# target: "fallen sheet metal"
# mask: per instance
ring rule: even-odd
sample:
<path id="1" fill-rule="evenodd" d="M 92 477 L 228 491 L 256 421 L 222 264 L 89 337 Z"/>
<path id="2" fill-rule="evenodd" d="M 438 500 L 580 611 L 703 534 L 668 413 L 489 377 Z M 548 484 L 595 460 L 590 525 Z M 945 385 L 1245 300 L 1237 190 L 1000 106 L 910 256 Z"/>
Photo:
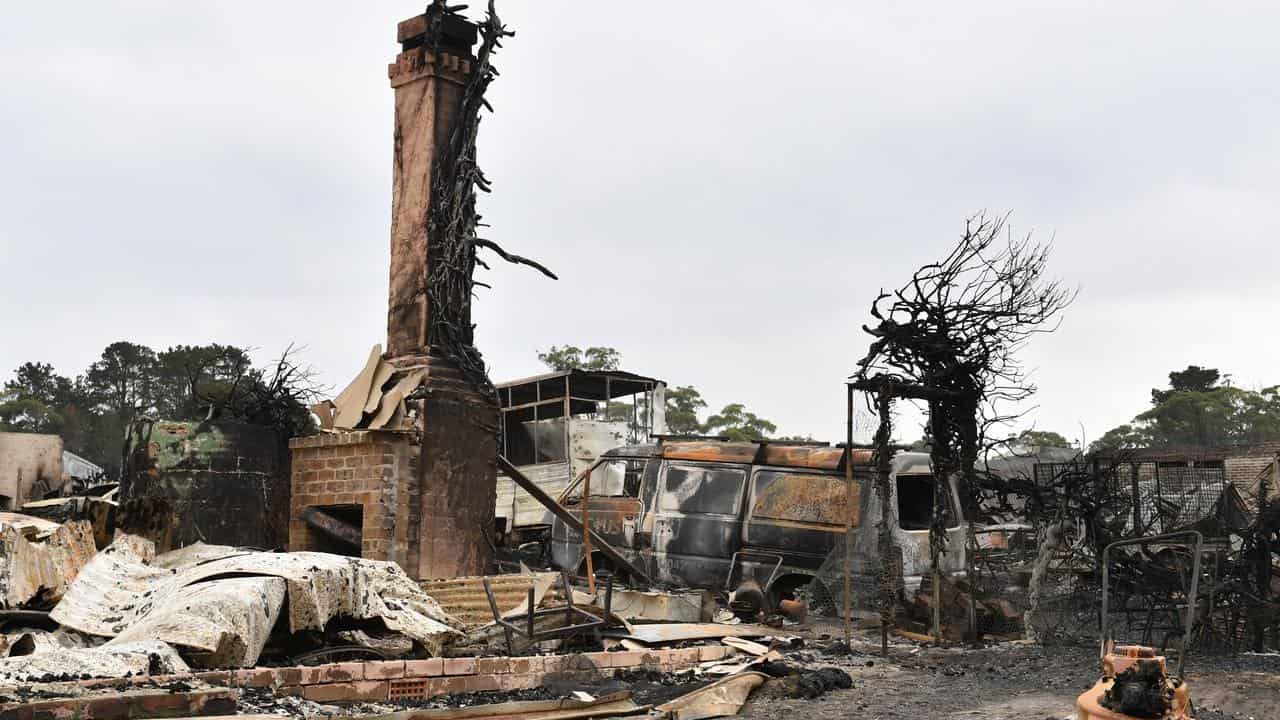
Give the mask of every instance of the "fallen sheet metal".
<path id="1" fill-rule="evenodd" d="M 709 718 L 736 715 L 752 691 L 766 681 L 770 677 L 762 673 L 753 671 L 736 674 L 676 698 L 654 708 L 674 720 L 699 720 Z"/>
<path id="2" fill-rule="evenodd" d="M 158 640 L 193 651 L 192 664 L 198 667 L 247 667 L 255 665 L 280 614 L 286 591 L 286 582 L 280 578 L 255 576 L 227 578 L 177 588 L 165 603 L 127 627 L 106 645 L 111 646 L 151 639 Z"/>
<path id="3" fill-rule="evenodd" d="M 258 656 L 274 621 L 267 618 L 287 606 L 287 631 L 322 630 L 334 616 L 381 620 L 386 627 L 419 642 L 431 655 L 439 655 L 445 643 L 461 636 L 458 625 L 394 563 L 318 553 L 265 553 L 223 548 L 228 554 L 219 558 L 212 545 L 187 556 L 188 565 L 170 556 L 159 559 L 172 567 L 162 568 L 152 566 L 145 542 L 124 534 L 88 564 L 50 616 L 62 625 L 91 635 L 135 637 L 132 626 L 151 627 L 172 644 L 202 651 L 188 656 L 195 663 L 252 663 Z M 235 618 L 245 608 L 266 616 L 262 622 Z M 276 599 L 277 582 L 248 583 L 250 579 L 283 581 L 284 599 Z M 192 612 L 205 613 L 206 624 L 183 619 Z M 245 594 L 239 601 L 231 596 Z"/>
<path id="4" fill-rule="evenodd" d="M 57 602 L 65 593 L 80 571 L 96 553 L 92 524 L 82 520 L 61 524 L 26 515 L 5 512 L 0 514 L 0 587 L 3 607 L 16 608 L 38 597 L 45 602 Z"/>
<path id="5" fill-rule="evenodd" d="M 644 620 L 668 622 L 696 623 L 710 619 L 709 607 L 703 591 L 664 592 L 660 591 L 644 591 L 615 588 L 611 608 L 612 613 L 628 620 Z M 603 598 L 597 598 L 597 605 L 603 608 Z"/>
<path id="6" fill-rule="evenodd" d="M 356 427 L 362 419 L 364 408 L 371 392 L 373 380 L 381 363 L 381 345 L 374 345 L 364 367 L 348 386 L 335 398 L 333 403 L 336 407 L 333 423 L 336 428 L 345 429 Z"/>
<path id="7" fill-rule="evenodd" d="M 123 631 L 129 623 L 136 622 L 140 615 L 139 606 L 150 599 L 172 593 L 173 570 L 152 567 L 147 564 L 154 558 L 154 544 L 135 536 L 120 534 L 113 543 L 93 557 L 81 570 L 61 601 L 49 615 L 53 620 L 64 626 L 91 635 L 111 638 Z"/>
<path id="8" fill-rule="evenodd" d="M 593 718 L 632 715 L 647 711 L 650 706 L 640 706 L 633 702 L 629 690 L 586 701 L 575 699 L 512 702 L 430 710 L 414 710 L 366 717 L 370 720 L 492 720 L 509 718 L 513 720 L 573 720 L 579 718 Z"/>
<path id="9" fill-rule="evenodd" d="M 404 429 L 407 412 L 405 398 L 421 385 L 427 375 L 425 370 L 409 371 L 397 378 L 397 368 L 381 358 L 381 345 L 375 345 L 360 373 L 333 401 L 326 401 L 310 408 L 320 417 L 322 430 L 382 429 L 395 430 Z"/>
<path id="10" fill-rule="evenodd" d="M 47 682 L 51 679 L 69 679 L 85 677 L 109 678 L 158 674 L 183 674 L 189 672 L 189 667 L 172 647 L 158 641 L 149 641 L 90 648 L 60 648 L 22 656 L 0 659 L 0 683 L 25 682 Z"/>
<path id="11" fill-rule="evenodd" d="M 604 630 L 601 634 L 607 637 L 626 638 L 648 644 L 656 644 L 689 640 L 714 639 L 729 637 L 761 637 L 769 635 L 777 631 L 766 626 L 749 624 L 731 625 L 716 623 L 670 623 L 664 624 L 635 625 L 629 630 Z"/>

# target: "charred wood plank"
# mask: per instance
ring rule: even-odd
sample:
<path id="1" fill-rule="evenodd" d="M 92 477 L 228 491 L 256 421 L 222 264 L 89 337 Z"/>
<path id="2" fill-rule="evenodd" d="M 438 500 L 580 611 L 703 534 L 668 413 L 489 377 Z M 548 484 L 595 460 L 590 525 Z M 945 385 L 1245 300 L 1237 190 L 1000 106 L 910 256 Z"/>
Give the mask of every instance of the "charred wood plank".
<path id="1" fill-rule="evenodd" d="M 302 519 L 307 525 L 332 538 L 357 548 L 361 547 L 362 533 L 361 529 L 315 507 L 309 507 L 302 512 Z"/>

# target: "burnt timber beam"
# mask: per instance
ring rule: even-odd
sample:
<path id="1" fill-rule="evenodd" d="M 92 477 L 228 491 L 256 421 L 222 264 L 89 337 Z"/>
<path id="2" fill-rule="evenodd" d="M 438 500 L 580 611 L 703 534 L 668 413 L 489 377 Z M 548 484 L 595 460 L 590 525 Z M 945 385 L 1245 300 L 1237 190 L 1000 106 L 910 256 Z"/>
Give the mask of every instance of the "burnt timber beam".
<path id="1" fill-rule="evenodd" d="M 360 549 L 362 537 L 361 529 L 315 507 L 308 507 L 302 513 L 302 519 L 307 525 L 332 538 Z"/>
<path id="2" fill-rule="evenodd" d="M 500 454 L 497 459 L 499 469 L 541 504 L 567 525 L 582 535 L 584 528 L 580 520 L 546 493 Z M 598 550 L 609 559 L 630 575 L 647 583 L 653 583 L 648 575 L 628 560 L 593 530 L 588 529 L 592 550 Z"/>

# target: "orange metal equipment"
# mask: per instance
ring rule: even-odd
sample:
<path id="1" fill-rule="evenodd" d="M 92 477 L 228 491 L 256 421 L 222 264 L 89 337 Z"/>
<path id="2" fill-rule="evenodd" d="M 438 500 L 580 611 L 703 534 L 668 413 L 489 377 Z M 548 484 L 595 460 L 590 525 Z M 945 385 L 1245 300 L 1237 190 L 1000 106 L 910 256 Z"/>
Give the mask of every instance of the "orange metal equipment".
<path id="1" fill-rule="evenodd" d="M 1183 667 L 1194 619 L 1203 542 L 1203 536 L 1194 530 L 1125 540 L 1109 544 L 1102 553 L 1101 653 L 1103 676 L 1094 686 L 1077 698 L 1076 707 L 1079 720 L 1192 720 L 1194 712 L 1183 676 Z M 1109 621 L 1110 585 L 1109 560 L 1111 552 L 1118 547 L 1149 544 L 1190 545 L 1192 562 L 1189 590 L 1186 594 L 1184 626 L 1174 678 L 1168 675 L 1165 656 L 1156 654 L 1155 648 L 1137 645 L 1115 645 L 1111 638 Z"/>
<path id="2" fill-rule="evenodd" d="M 1111 646 L 1103 659 L 1103 677 L 1091 688 L 1077 698 L 1076 705 L 1079 720 L 1133 720 L 1137 718 L 1158 718 L 1162 720 L 1191 720 L 1191 706 L 1185 682 L 1167 677 L 1165 656 L 1157 656 L 1153 648 L 1142 646 Z M 1129 714 L 1126 710 L 1135 711 L 1140 714 Z"/>

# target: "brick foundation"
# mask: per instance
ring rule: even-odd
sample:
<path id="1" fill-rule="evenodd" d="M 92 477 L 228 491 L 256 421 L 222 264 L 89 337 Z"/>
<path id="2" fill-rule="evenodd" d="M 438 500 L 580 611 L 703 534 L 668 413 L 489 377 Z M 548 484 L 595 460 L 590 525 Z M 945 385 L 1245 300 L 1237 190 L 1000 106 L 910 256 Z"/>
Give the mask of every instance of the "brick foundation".
<path id="1" fill-rule="evenodd" d="M 88 708 L 92 702 L 108 703 L 109 697 L 128 697 L 119 713 L 100 717 L 156 717 L 136 713 L 162 702 L 150 688 L 165 687 L 177 681 L 235 688 L 270 688 L 279 694 L 294 695 L 325 703 L 419 699 L 464 692 L 525 689 L 542 686 L 550 682 L 587 682 L 607 678 L 621 670 L 650 670 L 669 673 L 689 670 L 704 662 L 720 661 L 738 654 L 734 649 L 720 644 L 696 647 L 518 657 L 452 658 L 335 663 L 316 666 L 211 671 L 179 676 L 86 680 L 72 686 L 100 694 L 93 697 L 71 697 L 46 701 L 53 716 L 72 716 L 71 712 Z M 182 705 L 193 715 L 216 707 L 225 712 L 231 697 L 226 691 L 215 690 L 184 693 L 181 700 L 168 700 Z M 0 720 L 14 715 L 16 709 L 0 704 Z"/>

